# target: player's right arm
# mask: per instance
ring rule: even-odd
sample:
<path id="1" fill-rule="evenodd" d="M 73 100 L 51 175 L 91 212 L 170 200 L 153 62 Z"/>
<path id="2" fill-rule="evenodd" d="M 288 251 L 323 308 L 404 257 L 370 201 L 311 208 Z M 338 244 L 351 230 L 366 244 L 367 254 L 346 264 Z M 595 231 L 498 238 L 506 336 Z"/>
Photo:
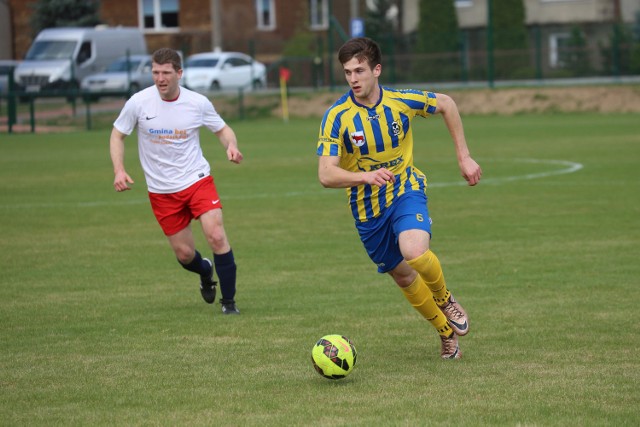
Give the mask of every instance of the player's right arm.
<path id="1" fill-rule="evenodd" d="M 364 184 L 374 185 L 381 187 L 389 182 L 395 182 L 395 177 L 393 173 L 386 168 L 382 168 L 374 171 L 364 172 L 354 172 L 348 171 L 340 167 L 340 157 L 336 156 L 319 156 L 319 163 L 318 174 L 321 184 L 326 188 L 347 188 Z"/>
<path id="2" fill-rule="evenodd" d="M 114 173 L 114 187 L 116 191 L 120 192 L 132 189 L 128 186 L 134 182 L 127 173 L 124 166 L 124 140 L 127 135 L 119 131 L 114 126 L 110 138 L 110 152 Z"/>

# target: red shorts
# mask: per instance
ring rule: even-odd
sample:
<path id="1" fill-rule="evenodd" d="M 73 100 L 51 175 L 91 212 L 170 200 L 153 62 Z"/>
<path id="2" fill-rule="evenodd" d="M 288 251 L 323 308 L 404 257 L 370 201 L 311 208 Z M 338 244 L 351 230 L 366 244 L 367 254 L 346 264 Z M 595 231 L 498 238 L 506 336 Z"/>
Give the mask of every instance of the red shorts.
<path id="1" fill-rule="evenodd" d="M 149 197 L 153 212 L 165 235 L 170 236 L 175 234 L 187 227 L 193 218 L 197 219 L 203 214 L 211 210 L 222 208 L 212 176 L 207 176 L 185 189 L 176 193 L 166 194 L 153 193 L 149 192 Z"/>

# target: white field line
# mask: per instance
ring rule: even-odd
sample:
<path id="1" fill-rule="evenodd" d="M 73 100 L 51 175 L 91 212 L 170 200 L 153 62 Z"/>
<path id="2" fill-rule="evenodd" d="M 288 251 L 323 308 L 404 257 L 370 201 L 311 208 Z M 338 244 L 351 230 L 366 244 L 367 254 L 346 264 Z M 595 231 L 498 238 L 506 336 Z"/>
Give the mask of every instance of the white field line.
<path id="1" fill-rule="evenodd" d="M 494 178 L 482 178 L 480 184 L 499 184 L 509 182 L 524 180 L 530 180 L 565 174 L 573 173 L 583 168 L 582 164 L 575 162 L 560 160 L 546 160 L 526 158 L 520 159 L 485 159 L 488 161 L 500 162 L 499 161 L 507 162 L 537 164 L 544 164 L 562 167 L 556 170 L 504 177 Z M 468 184 L 462 179 L 455 182 L 433 183 L 429 183 L 428 187 L 434 188 L 456 186 L 465 186 Z"/>
<path id="2" fill-rule="evenodd" d="M 558 166 L 560 168 L 548 171 L 494 178 L 483 178 L 480 184 L 500 184 L 523 180 L 530 180 L 572 173 L 576 172 L 583 168 L 583 164 L 562 160 L 523 158 L 521 159 L 483 159 L 487 161 L 498 161 Z M 0 209 L 21 209 L 75 207 L 80 208 L 87 208 L 105 206 L 122 206 L 148 203 L 148 197 L 129 199 L 118 201 L 98 201 L 43 203 L 9 204 L 0 204 Z M 319 183 L 317 188 L 312 190 L 295 191 L 279 193 L 235 194 L 225 196 L 223 200 L 241 200 L 252 199 L 300 197 L 310 195 L 327 195 L 335 193 L 322 189 Z M 429 188 L 438 188 L 468 185 L 461 177 L 459 181 L 447 182 L 428 183 Z"/>

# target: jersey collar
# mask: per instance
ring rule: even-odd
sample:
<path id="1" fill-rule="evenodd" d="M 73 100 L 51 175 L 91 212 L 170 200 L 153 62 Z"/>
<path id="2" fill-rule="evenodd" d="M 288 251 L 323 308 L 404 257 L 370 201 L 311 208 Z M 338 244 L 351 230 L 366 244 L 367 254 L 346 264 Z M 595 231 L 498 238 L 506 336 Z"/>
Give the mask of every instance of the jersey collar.
<path id="1" fill-rule="evenodd" d="M 375 110 L 380 103 L 381 103 L 383 95 L 383 88 L 381 85 L 377 85 L 379 86 L 379 91 L 380 93 L 378 101 L 371 107 L 369 107 L 365 105 L 358 102 L 355 97 L 353 93 L 353 90 L 350 90 L 349 94 L 354 104 L 358 106 L 359 107 L 364 108 L 368 110 Z"/>

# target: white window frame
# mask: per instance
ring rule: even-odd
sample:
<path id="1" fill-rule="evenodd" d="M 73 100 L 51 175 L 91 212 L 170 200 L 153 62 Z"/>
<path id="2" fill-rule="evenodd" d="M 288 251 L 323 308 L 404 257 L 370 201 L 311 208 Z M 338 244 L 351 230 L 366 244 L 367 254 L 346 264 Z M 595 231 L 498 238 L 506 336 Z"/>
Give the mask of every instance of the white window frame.
<path id="1" fill-rule="evenodd" d="M 145 27 L 144 0 L 138 0 L 138 12 L 139 28 L 145 32 L 176 32 L 180 31 L 180 27 L 166 27 L 162 26 L 162 16 L 161 0 L 151 0 L 153 3 L 154 23 L 154 27 Z M 180 16 L 180 0 L 176 0 L 178 8 L 178 19 Z"/>
<path id="2" fill-rule="evenodd" d="M 310 29 L 315 30 L 325 30 L 329 28 L 329 13 L 328 0 L 309 0 L 309 9 L 310 15 L 309 17 Z M 318 16 L 318 9 L 320 9 L 321 16 Z"/>
<path id="3" fill-rule="evenodd" d="M 560 56 L 559 51 L 559 40 L 568 40 L 570 37 L 570 33 L 564 32 L 562 33 L 555 33 L 549 35 L 549 65 L 553 68 L 562 68 L 567 64 L 564 64 Z"/>
<path id="4" fill-rule="evenodd" d="M 267 6 L 269 14 L 270 22 L 264 22 L 263 11 L 262 7 L 265 0 L 255 0 L 256 11 L 257 29 L 260 30 L 274 30 L 276 27 L 275 1 L 276 0 L 267 0 L 268 4 Z"/>

